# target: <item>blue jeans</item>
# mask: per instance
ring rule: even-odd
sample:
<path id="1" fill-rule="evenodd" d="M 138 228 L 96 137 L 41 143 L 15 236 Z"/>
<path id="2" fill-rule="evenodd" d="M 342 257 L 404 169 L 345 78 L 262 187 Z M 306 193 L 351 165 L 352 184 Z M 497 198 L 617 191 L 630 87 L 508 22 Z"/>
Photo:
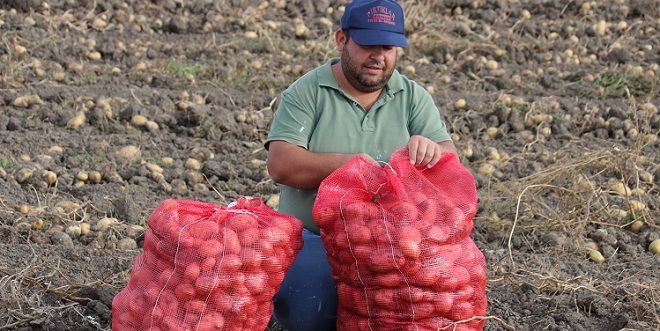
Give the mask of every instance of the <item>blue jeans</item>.
<path id="1" fill-rule="evenodd" d="M 336 317 L 338 300 L 336 287 L 331 275 L 331 268 L 327 260 L 325 249 L 319 236 L 303 228 L 303 235 L 304 245 L 284 279 L 278 292 L 273 299 L 274 305 L 274 316 L 278 323 L 289 331 L 328 331 L 336 329 Z"/>

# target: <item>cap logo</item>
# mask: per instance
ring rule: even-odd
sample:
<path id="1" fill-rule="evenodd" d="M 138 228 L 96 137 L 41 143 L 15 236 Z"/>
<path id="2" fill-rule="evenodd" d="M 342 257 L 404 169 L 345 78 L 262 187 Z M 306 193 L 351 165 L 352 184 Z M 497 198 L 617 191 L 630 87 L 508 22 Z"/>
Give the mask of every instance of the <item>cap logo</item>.
<path id="1" fill-rule="evenodd" d="M 384 6 L 377 6 L 372 8 L 367 12 L 368 22 L 371 23 L 382 23 L 390 25 L 396 25 L 395 21 L 396 15 L 388 8 Z"/>

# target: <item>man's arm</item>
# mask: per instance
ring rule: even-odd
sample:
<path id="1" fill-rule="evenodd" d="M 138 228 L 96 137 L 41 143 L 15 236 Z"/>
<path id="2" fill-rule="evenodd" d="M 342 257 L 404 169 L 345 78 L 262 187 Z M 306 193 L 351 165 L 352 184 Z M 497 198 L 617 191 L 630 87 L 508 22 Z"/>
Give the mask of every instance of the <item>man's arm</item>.
<path id="1" fill-rule="evenodd" d="M 358 155 L 362 155 L 369 160 L 372 158 L 364 154 L 319 153 L 311 152 L 299 146 L 283 141 L 277 141 L 269 142 L 267 166 L 270 175 L 275 182 L 300 189 L 310 189 L 317 188 L 321 182 L 326 177 L 349 160 Z"/>

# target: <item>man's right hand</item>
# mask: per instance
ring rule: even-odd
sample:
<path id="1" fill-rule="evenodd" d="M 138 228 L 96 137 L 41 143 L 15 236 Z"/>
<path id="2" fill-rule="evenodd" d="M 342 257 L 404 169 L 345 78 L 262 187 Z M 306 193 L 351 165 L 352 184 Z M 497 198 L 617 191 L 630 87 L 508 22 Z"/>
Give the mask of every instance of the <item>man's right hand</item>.
<path id="1" fill-rule="evenodd" d="M 311 152 L 304 148 L 287 142 L 278 140 L 269 142 L 267 167 L 270 175 L 275 182 L 300 189 L 308 189 L 317 188 L 324 179 L 335 170 L 357 155 L 361 155 L 371 162 L 376 162 L 372 157 L 367 154 L 317 153 Z"/>
<path id="2" fill-rule="evenodd" d="M 368 161 L 375 164 L 378 164 L 378 162 L 372 157 L 368 154 L 366 153 L 359 153 L 361 154 L 357 154 L 357 155 L 362 157 Z"/>

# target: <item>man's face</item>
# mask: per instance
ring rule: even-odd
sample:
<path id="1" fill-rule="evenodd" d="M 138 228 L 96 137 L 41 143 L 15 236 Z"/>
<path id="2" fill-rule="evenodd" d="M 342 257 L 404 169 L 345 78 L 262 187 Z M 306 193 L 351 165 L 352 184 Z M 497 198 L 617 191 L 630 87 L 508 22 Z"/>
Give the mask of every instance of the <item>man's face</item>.
<path id="1" fill-rule="evenodd" d="M 380 90 L 386 85 L 390 78 L 396 65 L 396 48 L 392 46 L 362 46 L 357 44 L 351 39 L 344 43 L 341 53 L 341 65 L 344 74 L 353 87 L 362 92 L 372 92 Z"/>

